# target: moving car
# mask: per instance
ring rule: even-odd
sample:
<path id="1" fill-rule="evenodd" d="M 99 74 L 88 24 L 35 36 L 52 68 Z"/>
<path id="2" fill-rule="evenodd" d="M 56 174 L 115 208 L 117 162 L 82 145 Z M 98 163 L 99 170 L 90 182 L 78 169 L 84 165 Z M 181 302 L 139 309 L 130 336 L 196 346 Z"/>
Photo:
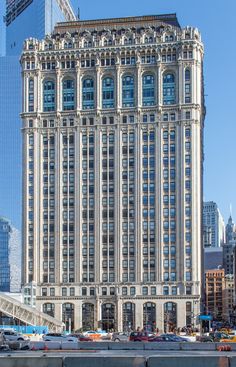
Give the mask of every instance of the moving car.
<path id="1" fill-rule="evenodd" d="M 213 342 L 213 338 L 209 335 L 198 335 L 200 336 L 196 336 L 196 341 L 199 342 L 203 343 L 204 342 Z"/>
<path id="2" fill-rule="evenodd" d="M 165 342 L 167 341 L 166 338 L 162 337 L 164 336 L 158 335 L 154 335 L 156 336 L 150 337 L 148 341 L 151 342 Z"/>
<path id="3" fill-rule="evenodd" d="M 74 333 L 67 336 L 78 338 L 77 339 L 77 340 L 83 342 L 81 341 L 85 341 L 92 342 L 93 340 L 91 337 L 84 335 L 80 333 Z"/>
<path id="4" fill-rule="evenodd" d="M 163 334 L 159 335 L 155 335 L 151 337 L 150 336 L 148 342 L 160 342 L 188 342 L 190 341 L 186 338 L 173 334 Z"/>
<path id="5" fill-rule="evenodd" d="M 99 333 L 102 340 L 111 340 L 112 336 L 112 333 L 108 332 L 104 330 L 100 330 L 100 328 L 97 332 Z"/>
<path id="6" fill-rule="evenodd" d="M 148 333 L 142 332 L 131 332 L 129 338 L 130 341 L 139 342 L 147 342 L 149 338 Z"/>
<path id="7" fill-rule="evenodd" d="M 44 341 L 52 341 L 67 342 L 65 341 L 72 342 L 78 342 L 78 338 L 69 335 L 65 335 L 60 333 L 48 333 L 42 337 Z"/>
<path id="8" fill-rule="evenodd" d="M 100 333 L 97 331 L 90 330 L 83 333 L 84 336 L 87 336 L 94 340 L 101 339 L 101 333 Z"/>
<path id="9" fill-rule="evenodd" d="M 125 342 L 129 341 L 129 335 L 128 333 L 118 332 L 114 332 L 112 336 L 111 340 L 115 342 L 121 342 L 119 341 Z"/>
<path id="10" fill-rule="evenodd" d="M 234 336 L 230 338 L 224 338 L 219 341 L 221 342 L 228 342 L 226 343 L 232 342 L 236 343 L 236 336 Z"/>
<path id="11" fill-rule="evenodd" d="M 218 342 L 223 339 L 225 339 L 229 340 L 231 337 L 231 336 L 222 332 L 217 332 L 213 333 L 209 333 L 209 335 L 213 340 L 214 342 Z"/>
<path id="12" fill-rule="evenodd" d="M 14 331 L 15 330 L 10 330 L 5 329 L 1 330 L 1 331 L 4 336 L 6 340 L 11 341 L 26 341 L 30 339 L 26 337 L 22 334 Z"/>

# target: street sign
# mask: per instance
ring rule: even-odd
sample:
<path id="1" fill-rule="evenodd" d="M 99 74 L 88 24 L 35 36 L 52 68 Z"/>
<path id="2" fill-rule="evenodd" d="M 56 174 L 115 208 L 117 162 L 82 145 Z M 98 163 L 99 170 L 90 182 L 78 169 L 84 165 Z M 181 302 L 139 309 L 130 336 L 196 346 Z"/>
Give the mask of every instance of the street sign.
<path id="1" fill-rule="evenodd" d="M 212 316 L 210 315 L 200 315 L 199 318 L 201 320 L 209 321 L 212 320 Z"/>

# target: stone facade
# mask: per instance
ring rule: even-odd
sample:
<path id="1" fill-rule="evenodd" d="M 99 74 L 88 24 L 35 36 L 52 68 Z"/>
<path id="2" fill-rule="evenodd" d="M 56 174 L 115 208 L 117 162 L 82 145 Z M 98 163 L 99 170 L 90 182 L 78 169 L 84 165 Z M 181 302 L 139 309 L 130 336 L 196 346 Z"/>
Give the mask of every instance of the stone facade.
<path id="1" fill-rule="evenodd" d="M 181 29 L 175 15 L 166 15 L 61 23 L 56 26 L 53 34 L 42 41 L 32 39 L 26 40 L 21 60 L 24 92 L 22 119 L 24 178 L 23 191 L 24 283 L 37 282 L 37 307 L 64 321 L 67 328 L 133 329 L 138 326 L 153 329 L 157 326 L 162 330 L 194 323 L 200 311 L 202 238 L 201 233 L 203 144 L 202 137 L 205 111 L 203 93 L 203 47 L 199 30 L 189 27 Z"/>

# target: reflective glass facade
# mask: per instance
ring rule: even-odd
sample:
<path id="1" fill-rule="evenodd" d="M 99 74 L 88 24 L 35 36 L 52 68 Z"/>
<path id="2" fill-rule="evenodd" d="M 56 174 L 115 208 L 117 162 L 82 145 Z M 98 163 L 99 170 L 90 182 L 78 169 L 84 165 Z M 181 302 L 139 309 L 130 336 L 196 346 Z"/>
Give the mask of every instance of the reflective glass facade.
<path id="1" fill-rule="evenodd" d="M 20 180 L 21 172 L 21 142 L 20 121 L 19 115 L 21 111 L 21 93 L 22 89 L 19 59 L 23 47 L 23 43 L 26 38 L 33 37 L 41 39 L 52 31 L 55 23 L 65 20 L 65 16 L 58 5 L 57 0 L 0 0 L 0 33 L 1 38 L 0 47 L 0 55 L 5 55 L 3 46 L 6 38 L 6 57 L 0 57 L 0 93 L 1 97 L 0 108 L 0 155 L 2 159 L 0 161 L 0 175 L 1 179 L 0 201 L 4 210 L 4 214 L 20 227 L 21 209 L 21 184 Z M 29 91 L 29 112 L 34 111 L 34 81 L 29 81 L 28 89 Z M 7 5 L 7 24 L 1 22 L 5 13 Z M 47 108 L 52 108 L 53 102 L 48 101 Z M 72 4 L 75 5 L 75 0 Z"/>

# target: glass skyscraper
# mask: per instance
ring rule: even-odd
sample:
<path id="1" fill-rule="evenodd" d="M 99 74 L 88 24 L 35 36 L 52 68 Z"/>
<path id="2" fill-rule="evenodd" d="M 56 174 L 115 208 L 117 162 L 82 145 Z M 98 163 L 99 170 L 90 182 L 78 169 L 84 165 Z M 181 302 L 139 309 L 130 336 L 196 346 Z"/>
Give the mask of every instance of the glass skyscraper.
<path id="1" fill-rule="evenodd" d="M 42 39 L 47 34 L 51 32 L 56 22 L 75 19 L 75 16 L 68 0 L 2 0 L 0 6 L 0 13 L 1 15 L 0 26 L 1 45 L 0 54 L 4 57 L 0 57 L 0 75 L 1 79 L 0 88 L 0 159 L 0 175 L 1 179 L 0 190 L 0 196 L 1 208 L 5 215 L 15 223 L 17 227 L 20 227 L 21 210 L 21 137 L 20 130 L 21 94 L 22 89 L 21 84 L 21 73 L 19 60 L 23 45 L 24 39 L 31 37 Z M 5 13 L 5 24 L 1 21 Z M 6 44 L 6 55 L 5 52 L 5 42 Z"/>
<path id="2" fill-rule="evenodd" d="M 10 273 L 9 254 L 9 244 L 11 228 L 9 222 L 4 218 L 0 217 L 0 291 L 3 292 L 9 292 L 10 290 Z"/>
<path id="3" fill-rule="evenodd" d="M 9 220 L 3 217 L 0 217 L 0 292 L 20 292 L 21 286 L 21 239 L 20 232 L 15 228 L 11 224 Z"/>
<path id="4" fill-rule="evenodd" d="M 68 0 L 64 1 L 60 0 L 7 0 L 6 17 L 6 25 L 7 29 L 6 36 L 6 51 L 7 55 L 20 55 L 23 45 L 24 39 L 31 37 L 41 39 L 47 34 L 51 33 L 56 23 L 60 21 L 69 20 L 75 20 L 75 16 Z"/>

